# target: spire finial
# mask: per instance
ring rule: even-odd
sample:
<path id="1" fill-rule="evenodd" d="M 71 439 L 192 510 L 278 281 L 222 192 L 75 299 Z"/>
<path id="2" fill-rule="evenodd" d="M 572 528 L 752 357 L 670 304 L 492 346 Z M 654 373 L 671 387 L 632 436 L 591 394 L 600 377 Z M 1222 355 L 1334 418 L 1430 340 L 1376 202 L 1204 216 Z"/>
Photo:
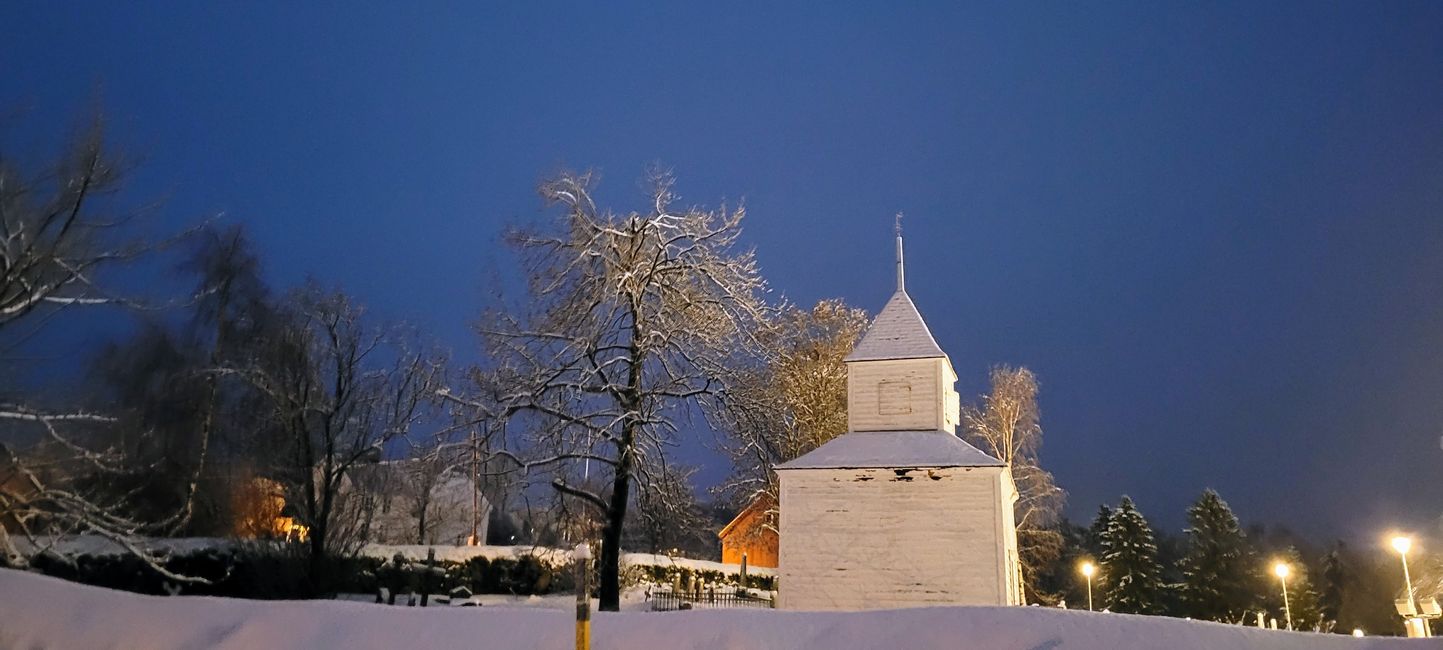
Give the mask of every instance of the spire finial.
<path id="1" fill-rule="evenodd" d="M 902 228 L 902 223 L 903 213 L 899 211 L 895 216 L 895 220 L 896 260 L 897 288 L 898 292 L 905 292 L 904 260 L 903 255 Z"/>

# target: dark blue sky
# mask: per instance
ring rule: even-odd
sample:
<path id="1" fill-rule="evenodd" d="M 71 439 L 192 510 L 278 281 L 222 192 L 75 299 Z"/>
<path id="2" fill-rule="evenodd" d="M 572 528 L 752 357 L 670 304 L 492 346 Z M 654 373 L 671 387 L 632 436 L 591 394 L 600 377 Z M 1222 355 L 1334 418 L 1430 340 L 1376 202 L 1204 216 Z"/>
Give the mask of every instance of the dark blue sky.
<path id="1" fill-rule="evenodd" d="M 1394 523 L 1437 532 L 1443 450 L 1443 4 L 1422 2 L 1067 6 L 1043 3 L 777 7 L 530 3 L 506 9 L 429 6 L 385 11 L 335 4 L 8 3 L 0 12 L 0 108 L 24 114 L 4 135 L 23 151 L 42 151 L 99 102 L 119 143 L 143 161 L 131 187 L 135 197 L 165 197 L 162 226 L 217 212 L 251 227 L 278 286 L 313 275 L 353 291 L 385 317 L 420 323 L 465 359 L 476 354 L 467 326 L 487 301 L 489 280 L 509 261 L 496 240 L 503 226 L 540 217 L 534 183 L 561 167 L 600 169 L 604 204 L 639 208 L 642 169 L 657 160 L 674 168 L 687 202 L 747 201 L 747 236 L 776 290 L 801 303 L 839 296 L 875 312 L 889 296 L 891 214 L 907 212 L 909 290 L 960 374 L 963 395 L 982 392 L 990 363 L 1028 364 L 1043 381 L 1044 455 L 1081 519 L 1126 492 L 1154 519 L 1178 529 L 1184 506 L 1204 487 L 1217 487 L 1245 520 L 1282 523 L 1311 534 L 1347 534 L 1363 542 Z"/>

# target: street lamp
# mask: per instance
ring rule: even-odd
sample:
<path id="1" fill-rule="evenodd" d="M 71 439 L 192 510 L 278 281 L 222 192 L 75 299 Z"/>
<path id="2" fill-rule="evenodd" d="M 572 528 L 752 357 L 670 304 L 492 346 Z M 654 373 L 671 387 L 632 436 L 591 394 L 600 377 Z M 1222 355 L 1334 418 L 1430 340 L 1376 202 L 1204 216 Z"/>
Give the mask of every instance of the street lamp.
<path id="1" fill-rule="evenodd" d="M 1408 552 L 1411 548 L 1412 540 L 1405 536 L 1394 536 L 1391 541 L 1392 546 L 1400 555 L 1402 563 L 1410 612 L 1416 612 L 1417 608 L 1410 579 L 1406 557 Z"/>
<path id="2" fill-rule="evenodd" d="M 1290 608 L 1288 597 L 1286 579 L 1290 572 L 1290 567 L 1286 564 L 1282 562 L 1276 562 L 1273 568 L 1274 573 L 1280 580 L 1282 587 L 1282 592 L 1285 611 L 1285 617 L 1287 624 L 1287 629 L 1291 631 L 1293 627 L 1291 619 Z"/>
<path id="3" fill-rule="evenodd" d="M 1080 571 L 1086 577 L 1087 587 L 1088 607 L 1089 611 L 1093 611 L 1092 586 L 1092 578 L 1096 571 L 1096 567 L 1091 561 L 1084 561 L 1080 567 Z"/>

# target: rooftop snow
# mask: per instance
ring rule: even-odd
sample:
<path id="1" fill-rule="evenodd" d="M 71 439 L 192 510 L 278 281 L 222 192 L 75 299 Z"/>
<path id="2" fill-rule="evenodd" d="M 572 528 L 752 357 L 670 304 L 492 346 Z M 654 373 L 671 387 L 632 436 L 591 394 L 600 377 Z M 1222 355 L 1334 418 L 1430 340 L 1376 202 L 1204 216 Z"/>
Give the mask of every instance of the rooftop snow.
<path id="1" fill-rule="evenodd" d="M 862 339 L 845 361 L 889 360 L 894 359 L 938 358 L 946 356 L 937 343 L 905 290 L 898 290 L 875 318 Z"/>
<path id="2" fill-rule="evenodd" d="M 885 467 L 999 467 L 1005 465 L 947 431 L 921 431 L 850 432 L 831 440 L 815 450 L 796 459 L 778 466 L 779 470 L 802 469 L 829 469 Z"/>

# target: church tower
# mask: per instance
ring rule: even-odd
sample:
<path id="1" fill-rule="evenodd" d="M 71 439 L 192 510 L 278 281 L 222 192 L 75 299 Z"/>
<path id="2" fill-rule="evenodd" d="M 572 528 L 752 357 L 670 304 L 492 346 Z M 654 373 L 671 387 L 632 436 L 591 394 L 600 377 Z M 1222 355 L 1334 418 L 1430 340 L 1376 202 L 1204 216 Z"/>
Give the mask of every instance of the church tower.
<path id="1" fill-rule="evenodd" d="M 780 489 L 778 606 L 785 609 L 846 610 L 958 604 L 981 605 L 1022 604 L 1022 595 L 1012 506 L 1018 497 L 1007 466 L 958 438 L 959 399 L 954 387 L 956 376 L 948 356 L 940 349 L 906 290 L 901 227 L 896 232 L 896 290 L 846 361 L 848 373 L 848 431 L 810 453 L 777 467 Z"/>
<path id="2" fill-rule="evenodd" d="M 939 430 L 955 434 L 960 418 L 959 397 L 954 387 L 957 378 L 948 357 L 939 347 L 906 291 L 902 240 L 899 223 L 896 233 L 896 292 L 871 324 L 863 339 L 845 359 L 848 370 L 848 431 L 882 431 Z"/>

